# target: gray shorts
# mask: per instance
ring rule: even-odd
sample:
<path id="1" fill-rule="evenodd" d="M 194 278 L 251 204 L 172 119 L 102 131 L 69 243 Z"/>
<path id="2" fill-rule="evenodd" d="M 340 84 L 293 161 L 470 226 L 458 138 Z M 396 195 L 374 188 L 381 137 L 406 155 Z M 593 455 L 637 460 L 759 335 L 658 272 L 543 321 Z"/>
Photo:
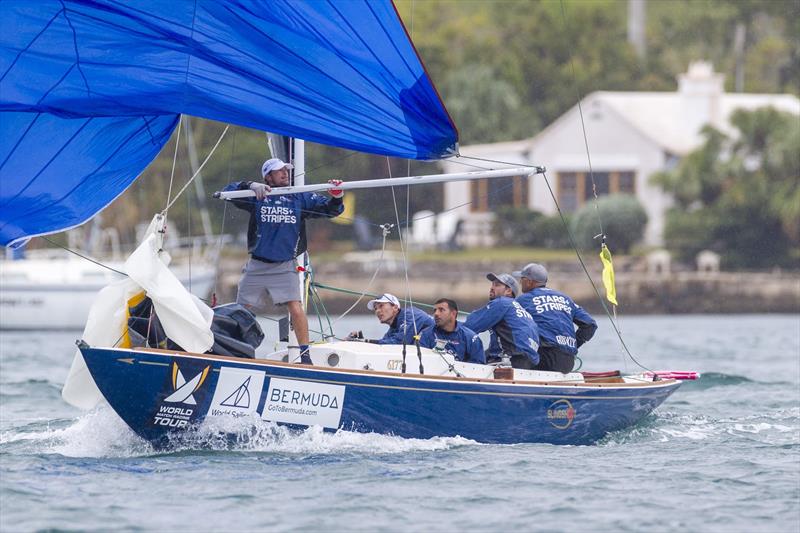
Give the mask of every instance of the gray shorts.
<path id="1" fill-rule="evenodd" d="M 242 270 L 243 275 L 238 286 L 237 303 L 249 306 L 258 312 L 266 310 L 268 301 L 267 296 L 271 299 L 273 304 L 280 305 L 292 301 L 301 301 L 300 279 L 296 269 L 296 264 L 294 260 L 278 263 L 267 263 L 250 258 Z"/>

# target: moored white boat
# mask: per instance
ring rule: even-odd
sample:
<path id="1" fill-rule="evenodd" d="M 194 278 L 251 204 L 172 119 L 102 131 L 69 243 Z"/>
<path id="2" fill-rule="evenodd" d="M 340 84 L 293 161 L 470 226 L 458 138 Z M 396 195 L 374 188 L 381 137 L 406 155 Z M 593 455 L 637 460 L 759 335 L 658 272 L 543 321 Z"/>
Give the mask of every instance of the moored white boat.
<path id="1" fill-rule="evenodd" d="M 100 290 L 111 283 L 124 277 L 120 272 L 124 271 L 124 263 L 120 261 L 106 262 L 103 266 L 75 257 L 57 257 L 0 261 L 0 330 L 80 330 L 84 328 L 92 304 Z M 201 298 L 207 298 L 214 286 L 216 274 L 216 265 L 203 262 L 192 264 L 174 264 L 171 269 L 182 283 L 194 294 Z"/>

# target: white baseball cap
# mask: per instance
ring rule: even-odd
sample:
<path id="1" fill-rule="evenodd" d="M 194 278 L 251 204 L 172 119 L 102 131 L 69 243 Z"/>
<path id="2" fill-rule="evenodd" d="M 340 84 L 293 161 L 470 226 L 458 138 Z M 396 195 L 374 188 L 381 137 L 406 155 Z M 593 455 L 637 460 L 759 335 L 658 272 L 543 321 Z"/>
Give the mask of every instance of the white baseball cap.
<path id="1" fill-rule="evenodd" d="M 394 305 L 400 308 L 400 303 L 397 297 L 388 293 L 383 294 L 383 295 L 376 299 L 371 300 L 367 303 L 367 307 L 369 311 L 373 311 L 375 304 L 380 303 L 389 303 Z"/>
<path id="2" fill-rule="evenodd" d="M 293 169 L 293 165 L 284 162 L 280 159 L 276 158 L 272 158 L 264 162 L 262 166 L 262 177 L 266 177 L 268 173 L 275 170 L 284 168 Z"/>

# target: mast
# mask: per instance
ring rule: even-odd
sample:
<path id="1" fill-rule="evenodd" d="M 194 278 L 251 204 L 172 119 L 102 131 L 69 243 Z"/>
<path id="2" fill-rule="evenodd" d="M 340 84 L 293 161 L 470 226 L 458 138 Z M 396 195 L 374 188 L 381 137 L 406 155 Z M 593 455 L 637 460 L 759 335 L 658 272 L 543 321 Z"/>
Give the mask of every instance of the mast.
<path id="1" fill-rule="evenodd" d="M 293 164 L 294 168 L 292 174 L 291 187 L 305 186 L 305 149 L 304 140 L 271 133 L 266 133 L 271 157 L 280 159 L 285 162 Z M 296 259 L 298 266 L 303 268 L 298 271 L 298 282 L 300 286 L 301 304 L 305 310 L 306 301 L 304 288 L 308 263 L 308 254 L 304 253 Z M 288 323 L 288 338 L 289 346 L 294 348 L 289 348 L 288 361 L 296 361 L 299 357 L 298 341 L 288 311 L 285 319 Z M 216 192 L 214 197 L 218 197 Z"/>

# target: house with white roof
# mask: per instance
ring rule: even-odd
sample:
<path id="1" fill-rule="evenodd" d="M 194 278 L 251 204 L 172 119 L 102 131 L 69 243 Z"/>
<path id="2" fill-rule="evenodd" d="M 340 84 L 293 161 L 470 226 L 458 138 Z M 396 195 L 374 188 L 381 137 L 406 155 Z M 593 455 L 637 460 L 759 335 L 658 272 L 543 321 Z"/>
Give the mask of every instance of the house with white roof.
<path id="1" fill-rule="evenodd" d="M 590 94 L 533 138 L 523 140 L 461 147 L 461 155 L 512 163 L 547 167 L 547 176 L 563 212 L 574 212 L 593 198 L 586 144 L 598 195 L 624 193 L 635 195 L 647 212 L 649 221 L 645 234 L 645 244 L 656 246 L 662 243 L 665 213 L 671 204 L 671 197 L 649 181 L 653 173 L 673 168 L 680 159 L 702 144 L 701 128 L 707 124 L 727 133 L 733 132 L 728 119 L 735 110 L 771 106 L 779 110 L 800 115 L 800 100 L 793 95 L 724 93 L 724 75 L 714 72 L 710 63 L 696 62 L 690 65 L 688 72 L 678 76 L 678 90 L 674 92 L 614 92 L 600 91 Z M 470 202 L 470 212 L 463 217 L 461 241 L 465 246 L 488 246 L 493 244 L 491 226 L 494 210 L 501 206 L 524 206 L 551 215 L 558 212 L 543 177 L 539 175 L 532 178 L 508 178 L 509 183 L 498 183 L 503 180 L 445 183 L 443 208 L 448 209 Z M 456 160 L 446 160 L 442 162 L 445 172 L 464 172 L 464 166 Z M 497 164 L 483 163 L 484 168 L 498 168 Z M 586 139 L 581 122 L 582 110 Z"/>

